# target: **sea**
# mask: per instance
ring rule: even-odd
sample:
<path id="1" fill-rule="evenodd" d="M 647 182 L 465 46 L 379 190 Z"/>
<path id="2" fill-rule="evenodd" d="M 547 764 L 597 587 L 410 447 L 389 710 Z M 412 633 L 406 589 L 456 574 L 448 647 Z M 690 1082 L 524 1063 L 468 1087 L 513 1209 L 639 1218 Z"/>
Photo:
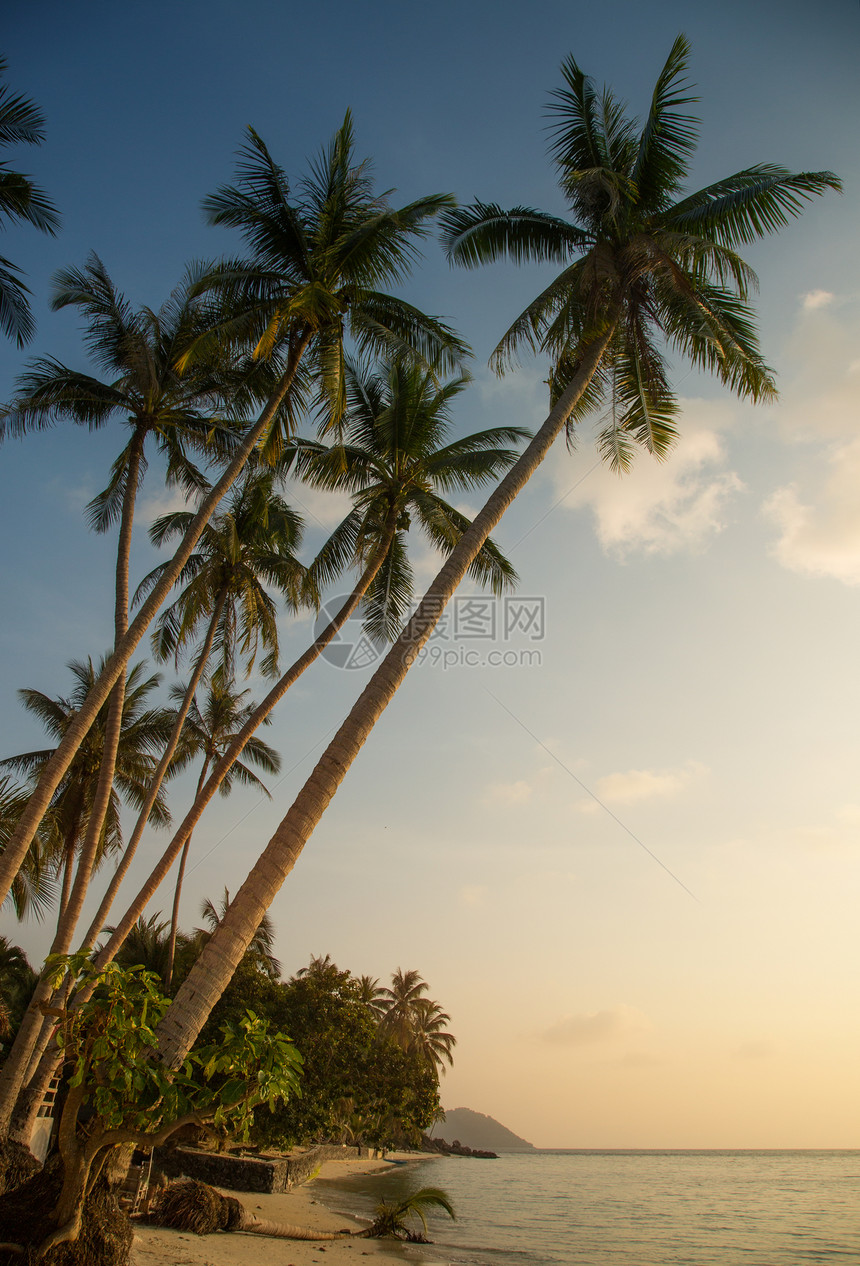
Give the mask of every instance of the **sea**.
<path id="1" fill-rule="evenodd" d="M 641 1151 L 543 1151 L 501 1154 L 497 1160 L 445 1157 L 394 1167 L 383 1175 L 361 1175 L 320 1183 L 322 1201 L 335 1210 L 368 1219 L 380 1198 L 392 1201 L 423 1186 L 443 1187 L 458 1215 L 455 1223 L 439 1212 L 429 1213 L 430 1246 L 390 1248 L 391 1256 L 418 1266 L 744 1266 L 797 1266 L 808 1263 L 860 1263 L 860 1150 L 794 1151 Z"/>

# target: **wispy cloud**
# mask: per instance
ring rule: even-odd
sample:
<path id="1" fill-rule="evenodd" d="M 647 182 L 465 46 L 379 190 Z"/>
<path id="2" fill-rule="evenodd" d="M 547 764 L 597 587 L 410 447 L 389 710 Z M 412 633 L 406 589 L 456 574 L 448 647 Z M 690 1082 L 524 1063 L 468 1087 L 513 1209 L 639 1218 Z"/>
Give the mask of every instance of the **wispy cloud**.
<path id="1" fill-rule="evenodd" d="M 835 295 L 828 291 L 821 289 L 817 289 L 807 293 L 802 298 L 802 307 L 806 310 L 816 310 L 830 305 L 835 300 Z"/>
<path id="2" fill-rule="evenodd" d="M 541 1033 L 542 1040 L 552 1045 L 569 1046 L 578 1046 L 623 1040 L 651 1030 L 653 1026 L 648 1017 L 638 1009 L 623 1004 L 613 1008 L 590 1013 L 571 1014 L 563 1017 Z"/>
<path id="3" fill-rule="evenodd" d="M 690 761 L 682 767 L 662 770 L 636 769 L 608 774 L 598 779 L 595 785 L 595 793 L 601 801 L 618 804 L 635 802 L 652 799 L 667 799 L 679 795 L 693 782 L 699 779 L 707 773 L 707 768 L 698 762 Z M 593 812 L 593 801 L 582 801 L 578 806 L 582 812 Z"/>

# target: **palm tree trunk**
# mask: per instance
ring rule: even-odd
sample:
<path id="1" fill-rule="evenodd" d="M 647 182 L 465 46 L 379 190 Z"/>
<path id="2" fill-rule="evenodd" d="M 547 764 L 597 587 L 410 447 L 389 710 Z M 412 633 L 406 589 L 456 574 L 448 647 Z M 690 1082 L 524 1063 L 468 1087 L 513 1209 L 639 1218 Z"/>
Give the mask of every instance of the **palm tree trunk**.
<path id="1" fill-rule="evenodd" d="M 165 992 L 169 992 L 172 982 L 178 926 L 179 908 L 186 864 L 193 836 L 189 835 L 185 842 L 180 859 L 171 914 L 171 922 L 169 936 L 167 960 L 163 985 Z M 196 791 L 198 797 L 204 784 L 210 761 L 208 753 L 202 767 Z"/>
<path id="2" fill-rule="evenodd" d="M 317 658 L 353 613 L 384 561 L 396 531 L 396 517 L 392 514 L 387 522 L 383 538 L 355 587 L 334 618 L 280 679 L 261 703 L 220 760 L 170 844 L 98 956 L 98 966 L 103 966 L 114 958 L 134 925 L 163 881 L 180 851 L 188 845 L 197 822 L 249 740 L 290 687 Z M 28 1143 L 37 1110 L 60 1060 L 53 1052 L 45 1051 L 52 1028 L 46 1025 L 41 1036 L 43 1055 L 16 1113 L 15 1136 Z M 88 949 L 103 925 L 106 897 L 82 948 Z M 91 986 L 81 989 L 76 997 L 81 1003 L 91 995 Z M 112 883 L 111 900 L 117 890 Z M 3 1121 L 0 1117 L 0 1133 L 3 1133 Z"/>
<path id="3" fill-rule="evenodd" d="M 278 387 L 226 471 L 203 500 L 169 566 L 148 596 L 121 642 L 115 649 L 64 736 L 54 755 L 46 765 L 16 829 L 0 859 L 0 904 L 5 899 L 53 795 L 90 727 L 155 615 L 176 581 L 211 515 L 224 495 L 236 480 L 257 444 L 266 432 L 293 383 L 300 361 L 312 337 L 312 331 L 306 328 L 293 343 L 287 367 Z"/>
<path id="4" fill-rule="evenodd" d="M 125 695 L 125 672 L 121 671 L 111 693 L 99 773 L 72 889 L 60 916 L 50 955 L 65 955 L 69 950 L 94 869 L 112 792 L 116 761 L 120 743 Z M 43 972 L 23 1019 L 12 1048 L 0 1074 L 0 1134 L 7 1133 L 12 1113 L 34 1053 L 34 1048 L 44 1025 L 42 1006 L 54 991 L 47 975 Z M 144 433 L 136 430 L 130 447 L 117 553 L 114 620 L 115 626 L 114 647 L 118 646 L 127 631 L 128 615 L 130 555 L 136 497 L 143 451 Z"/>
<path id="5" fill-rule="evenodd" d="M 352 614 L 379 570 L 389 550 L 396 531 L 396 517 L 391 513 L 383 538 L 354 589 L 336 615 L 305 652 L 294 662 L 256 709 L 219 761 L 167 848 L 99 954 L 97 962 L 102 967 L 113 958 L 169 871 L 176 857 L 189 839 L 204 811 L 249 740 L 288 690 L 317 658 Z"/>
<path id="6" fill-rule="evenodd" d="M 158 1026 L 159 1054 L 167 1066 L 177 1067 L 191 1046 L 234 972 L 261 921 L 351 765 L 437 623 L 447 603 L 493 529 L 545 457 L 589 383 L 612 336 L 617 318 L 609 318 L 602 334 L 583 350 L 578 370 L 536 436 L 493 493 L 452 552 L 414 614 L 350 712 L 246 880 Z"/>
<path id="7" fill-rule="evenodd" d="M 114 900 L 134 857 L 171 761 L 174 755 L 193 699 L 207 664 L 227 595 L 225 590 L 218 598 L 196 665 L 178 713 L 167 745 L 153 776 L 146 800 L 140 812 L 132 834 L 108 886 L 105 895 L 91 924 L 81 948 L 89 950 L 104 926 Z"/>

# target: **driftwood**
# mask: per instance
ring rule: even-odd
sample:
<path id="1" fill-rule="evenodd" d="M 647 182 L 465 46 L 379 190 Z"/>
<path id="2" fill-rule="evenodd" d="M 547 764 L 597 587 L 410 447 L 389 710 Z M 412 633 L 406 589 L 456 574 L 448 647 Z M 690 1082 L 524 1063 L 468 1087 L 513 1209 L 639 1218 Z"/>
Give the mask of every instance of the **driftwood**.
<path id="1" fill-rule="evenodd" d="M 194 1179 L 172 1184 L 160 1193 L 153 1203 L 148 1220 L 155 1224 L 202 1235 L 222 1231 L 238 1231 L 294 1240 L 318 1241 L 342 1239 L 349 1236 L 366 1236 L 366 1231 L 352 1232 L 348 1231 L 326 1232 L 260 1218 L 250 1211 L 236 1198 L 223 1196 L 213 1188 Z"/>

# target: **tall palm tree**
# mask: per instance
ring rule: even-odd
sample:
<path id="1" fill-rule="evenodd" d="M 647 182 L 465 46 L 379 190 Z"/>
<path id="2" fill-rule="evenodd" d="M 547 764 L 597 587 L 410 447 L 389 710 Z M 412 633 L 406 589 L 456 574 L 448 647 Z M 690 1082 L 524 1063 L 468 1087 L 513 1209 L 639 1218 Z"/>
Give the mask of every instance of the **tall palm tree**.
<path id="1" fill-rule="evenodd" d="M 365 628 L 377 640 L 392 640 L 400 630 L 413 595 L 412 571 L 407 557 L 406 536 L 414 518 L 432 545 L 447 554 L 469 525 L 469 519 L 445 501 L 440 493 L 474 489 L 492 482 L 516 460 L 517 452 L 508 446 L 529 437 L 522 428 L 500 427 L 450 441 L 451 405 L 469 382 L 465 375 L 439 385 L 432 373 L 399 359 L 385 369 L 373 370 L 347 365 L 346 376 L 348 407 L 336 444 L 299 438 L 292 441 L 284 465 L 314 487 L 351 493 L 354 507 L 332 534 L 309 571 L 319 585 L 330 582 L 345 565 L 363 566 L 376 550 L 388 524 L 394 528 L 382 563 L 366 590 L 363 602 Z M 500 594 L 516 582 L 515 570 L 491 541 L 487 542 L 470 568 L 473 578 Z"/>
<path id="2" fill-rule="evenodd" d="M 45 193 L 27 176 L 11 169 L 6 161 L 0 161 L 0 225 L 4 219 L 26 221 L 41 231 L 53 236 L 59 227 L 59 216 Z M 0 329 L 20 347 L 31 340 L 35 328 L 28 301 L 29 289 L 22 281 L 20 270 L 6 258 L 0 257 Z M 45 135 L 45 121 L 42 113 L 32 100 L 19 95 L 12 96 L 8 85 L 0 83 L 0 148 L 15 144 L 40 145 Z M 6 61 L 0 57 L 0 77 L 6 72 Z"/>
<path id="3" fill-rule="evenodd" d="M 301 541 L 303 521 L 275 489 L 275 471 L 254 469 L 232 491 L 227 506 L 208 523 L 176 583 L 184 586 L 178 597 L 160 615 L 152 639 L 155 656 L 162 661 L 173 655 L 176 660 L 206 622 L 214 631 L 214 648 L 220 655 L 219 675 L 228 683 L 236 675 L 236 651 L 243 657 L 247 674 L 253 667 L 260 644 L 266 653 L 261 667 L 265 675 L 274 676 L 278 666 L 277 606 L 266 586 L 274 588 L 295 612 L 305 601 L 306 572 L 295 553 Z M 150 539 L 157 547 L 183 535 L 192 516 L 188 511 L 177 511 L 161 517 L 150 528 Z M 137 602 L 155 585 L 166 565 L 155 568 L 141 583 L 134 597 Z"/>
<path id="4" fill-rule="evenodd" d="M 148 791 L 158 755 L 170 735 L 171 717 L 165 709 L 148 706 L 149 696 L 161 680 L 157 673 L 146 678 L 143 664 L 136 664 L 128 674 L 106 811 L 99 804 L 113 702 L 105 703 L 55 793 L 48 821 L 55 850 L 55 869 L 62 880 L 58 920 L 50 954 L 66 954 L 91 874 L 105 856 L 121 846 L 120 798 L 138 809 L 149 802 Z M 61 743 L 82 699 L 88 694 L 101 669 L 90 660 L 69 664 L 76 683 L 68 697 L 56 699 L 30 688 L 19 692 L 26 708 L 42 721 L 51 736 Z M 0 1073 L 0 1089 L 10 1096 L 20 1088 L 40 1032 L 50 1033 L 41 1010 L 51 992 L 47 976 L 43 977 L 35 990 L 12 1049 Z M 34 783 L 56 749 L 40 749 L 4 759 L 0 766 L 29 775 Z M 170 818 L 162 795 L 152 802 L 148 817 L 155 825 L 166 825 Z"/>
<path id="5" fill-rule="evenodd" d="M 812 197 L 840 184 L 830 172 L 795 175 L 774 166 L 751 168 L 687 196 L 682 192 L 696 136 L 686 81 L 688 42 L 679 36 L 658 78 L 646 121 L 639 132 L 608 90 L 601 96 L 571 57 L 564 65 L 565 88 L 554 98 L 557 126 L 553 148 L 562 188 L 578 221 L 553 220 L 520 209 L 509 215 L 486 206 L 448 215 L 448 240 L 452 257 L 470 262 L 510 253 L 516 259 L 560 260 L 563 272 L 502 342 L 502 356 L 521 337 L 537 341 L 552 358 L 553 403 L 546 421 L 461 538 L 414 614 L 343 723 L 235 898 L 228 914 L 158 1027 L 161 1057 L 174 1064 L 190 1047 L 254 932 L 375 724 L 384 711 L 483 543 L 573 417 L 605 391 L 617 408 L 604 445 L 611 457 L 633 441 L 660 453 L 671 438 L 672 397 L 654 338 L 659 334 L 739 395 L 761 400 L 774 394 L 773 380 L 757 349 L 752 315 L 746 301 L 753 277 L 732 247 L 780 228 Z"/>
<path id="6" fill-rule="evenodd" d="M 145 307 L 135 311 L 114 284 L 101 260 L 93 254 L 83 269 L 62 270 L 55 279 L 54 308 L 76 307 L 86 323 L 85 341 L 101 379 L 42 357 L 19 380 L 19 394 L 9 410 L 9 429 L 18 435 L 65 420 L 97 430 L 116 418 L 129 427 L 129 438 L 113 466 L 108 486 L 88 506 L 91 525 L 100 533 L 119 524 L 114 605 L 114 650 L 128 629 L 129 597 L 129 565 L 137 494 L 147 463 L 147 449 L 154 445 L 166 460 L 168 485 L 179 485 L 189 496 L 209 486 L 189 457 L 189 448 L 207 454 L 218 451 L 212 440 L 221 431 L 216 419 L 234 382 L 221 363 L 199 364 L 182 376 L 174 368 L 179 353 L 200 330 L 199 304 L 192 294 L 194 276 L 190 274 L 157 313 Z M 101 768 L 75 888 L 66 906 L 69 923 L 65 936 L 68 949 L 86 893 L 111 792 L 123 709 L 124 674 L 120 674 L 111 697 Z M 66 736 L 75 728 L 66 724 Z"/>
<path id="7" fill-rule="evenodd" d="M 385 1011 L 380 1024 L 380 1029 L 383 1034 L 393 1037 L 403 1051 L 409 1048 L 413 1036 L 415 1015 L 429 987 L 416 970 L 405 971 L 399 968 L 392 976 L 391 988 L 383 988 L 383 996 L 385 1000 Z"/>
<path id="8" fill-rule="evenodd" d="M 136 664 L 130 672 L 124 702 L 119 745 L 109 810 L 101 829 L 96 865 L 121 846 L 120 801 L 139 807 L 145 799 L 158 751 L 169 733 L 170 715 L 164 708 L 150 706 L 150 696 L 161 680 L 157 673 L 146 677 L 144 665 Z M 87 830 L 96 793 L 105 740 L 107 709 L 103 709 L 55 795 L 51 816 L 53 854 L 49 863 L 57 878 L 62 878 L 59 913 L 61 919 L 69 897 L 73 876 Z M 19 692 L 25 709 L 41 721 L 53 739 L 60 741 L 81 699 L 86 696 L 99 668 L 89 659 L 68 664 L 75 683 L 69 696 L 54 698 L 29 687 Z M 0 760 L 0 768 L 11 769 L 34 780 L 55 749 L 49 748 L 23 753 Z M 170 820 L 163 794 L 153 804 L 149 819 L 154 825 L 165 826 Z"/>
<path id="9" fill-rule="evenodd" d="M 445 1063 L 453 1065 L 452 1047 L 456 1045 L 456 1038 L 445 1028 L 450 1021 L 450 1016 L 433 1000 L 422 998 L 417 1001 L 413 1013 L 413 1025 L 412 1038 L 409 1049 L 415 1052 L 423 1063 L 438 1073 L 445 1073 Z"/>
<path id="10" fill-rule="evenodd" d="M 362 352 L 412 351 L 443 370 L 459 364 L 467 349 L 445 325 L 386 292 L 408 275 L 430 219 L 454 202 L 450 195 L 432 195 L 396 209 L 373 189 L 369 164 L 356 162 L 352 118 L 348 115 L 329 146 L 317 160 L 294 201 L 286 176 L 253 130 L 242 154 L 236 184 L 219 189 L 206 203 L 211 222 L 238 227 L 252 253 L 251 259 L 222 267 L 213 275 L 226 315 L 210 338 L 200 338 L 177 363 L 183 368 L 217 359 L 227 339 L 249 348 L 256 360 L 270 364 L 276 383 L 260 415 L 220 478 L 203 498 L 170 565 L 141 606 L 43 776 L 0 863 L 0 902 L 4 899 L 54 791 L 97 712 L 128 663 L 135 648 L 181 572 L 211 514 L 259 444 L 274 454 L 290 426 L 290 393 L 300 375 L 305 355 L 320 370 L 331 415 L 336 419 L 342 392 L 343 337 L 348 333 Z M 7 1109 L 0 1095 L 0 1128 Z"/>
<path id="11" fill-rule="evenodd" d="M 219 760 L 173 838 L 121 920 L 114 938 L 101 950 L 104 962 L 150 901 L 246 742 L 307 668 L 317 658 L 367 595 L 368 623 L 375 636 L 395 636 L 412 595 L 411 575 L 404 542 L 413 514 L 433 545 L 447 553 L 468 527 L 468 519 L 443 499 L 439 492 L 480 487 L 516 461 L 516 452 L 506 446 L 527 434 L 518 428 L 495 428 L 449 442 L 450 405 L 466 383 L 461 377 L 440 386 L 428 372 L 399 360 L 385 373 L 347 369 L 348 408 L 338 443 L 330 447 L 319 441 L 293 440 L 280 463 L 318 487 L 350 490 L 356 506 L 330 537 L 309 569 L 309 582 L 314 591 L 327 585 L 349 564 L 362 572 L 335 616 L 269 691 Z M 498 593 L 515 581 L 516 573 L 491 540 L 486 541 L 470 568 L 472 575 Z"/>

